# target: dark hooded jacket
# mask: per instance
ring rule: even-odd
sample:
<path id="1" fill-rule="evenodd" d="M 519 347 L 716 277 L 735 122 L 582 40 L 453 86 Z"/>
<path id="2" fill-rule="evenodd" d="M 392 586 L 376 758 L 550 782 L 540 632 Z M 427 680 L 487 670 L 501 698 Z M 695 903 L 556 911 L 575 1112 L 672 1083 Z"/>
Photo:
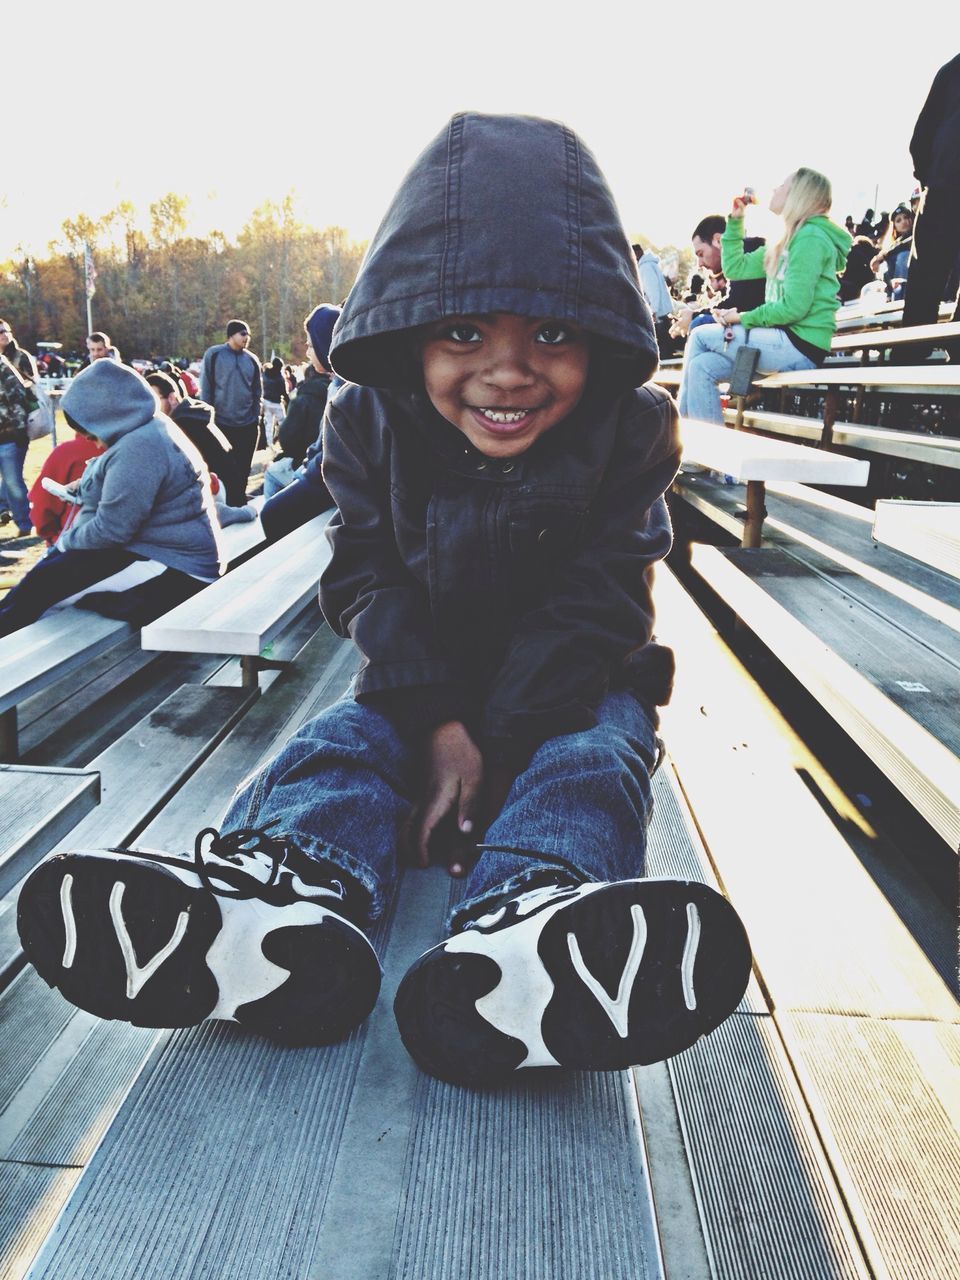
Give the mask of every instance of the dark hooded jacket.
<path id="1" fill-rule="evenodd" d="M 910 146 L 916 177 L 922 186 L 960 188 L 960 53 L 938 71 L 916 123 Z"/>
<path id="2" fill-rule="evenodd" d="M 321 607 L 333 630 L 353 638 L 362 656 L 354 696 L 406 724 L 428 729 L 448 719 L 460 719 L 484 742 L 486 757 L 521 767 L 540 741 L 596 724 L 595 709 L 608 688 L 632 688 L 649 706 L 668 700 L 674 663 L 670 651 L 653 643 L 652 567 L 671 547 L 671 530 L 663 495 L 680 464 L 676 409 L 668 394 L 646 383 L 657 367 L 657 346 L 632 255 L 612 197 L 592 155 L 568 128 L 541 119 L 459 114 L 415 162 L 374 237 L 334 332 L 330 363 L 348 383 L 328 404 L 323 431 L 323 475 L 338 508 L 329 530 L 334 555 L 321 580 Z M 488 459 L 434 409 L 424 390 L 410 330 L 445 317 L 500 312 L 576 322 L 592 335 L 588 385 L 577 408 L 516 458 Z"/>

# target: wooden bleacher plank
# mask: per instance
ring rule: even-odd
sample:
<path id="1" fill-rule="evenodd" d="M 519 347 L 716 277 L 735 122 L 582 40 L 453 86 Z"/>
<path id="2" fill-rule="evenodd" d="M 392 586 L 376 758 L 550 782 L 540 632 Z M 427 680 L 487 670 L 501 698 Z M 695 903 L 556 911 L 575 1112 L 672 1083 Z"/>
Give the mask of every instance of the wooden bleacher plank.
<path id="1" fill-rule="evenodd" d="M 37 1206 L 58 1206 L 67 1198 L 79 1179 L 80 1168 L 41 1167 L 0 1161 L 0 1258 L 3 1264 L 3 1280 L 20 1280 L 27 1272 L 49 1229 L 49 1214 L 37 1211 Z"/>
<path id="2" fill-rule="evenodd" d="M 876 427 L 837 421 L 831 429 L 833 445 L 952 468 L 960 468 L 960 440 L 954 437 L 903 431 L 885 427 Z M 743 425 L 746 429 L 820 443 L 825 424 L 818 418 L 748 409 L 742 414 Z M 736 410 L 729 409 L 724 412 L 725 421 L 733 425 L 738 417 Z"/>
<path id="3" fill-rule="evenodd" d="M 866 349 L 887 349 L 919 343 L 934 343 L 938 346 L 960 336 L 960 323 L 941 322 L 933 324 L 912 326 L 907 329 L 886 330 L 858 333 L 840 332 L 831 341 L 831 350 L 844 352 Z"/>
<path id="4" fill-rule="evenodd" d="M 764 545 L 781 547 L 843 589 L 849 596 L 883 616 L 948 661 L 960 666 L 960 584 L 932 567 L 916 563 L 898 551 L 873 544 L 869 510 L 802 485 L 786 485 L 769 488 L 765 499 L 768 513 L 764 523 Z M 680 476 L 672 491 L 733 536 L 738 536 L 743 522 L 743 489 L 703 476 Z"/>
<path id="5" fill-rule="evenodd" d="M 855 366 L 791 371 L 762 376 L 755 384 L 756 389 L 779 388 L 806 388 L 846 386 L 894 392 L 921 392 L 931 395 L 960 395 L 960 367 L 943 365 L 882 366 Z"/>
<path id="6" fill-rule="evenodd" d="M 69 1013 L 56 1036 L 34 1036 L 29 1055 L 30 1065 L 0 1110 L 0 1161 L 80 1168 L 89 1160 L 106 1130 L 117 1104 L 160 1033 L 152 1030 L 102 1020 L 67 1005 L 59 994 L 46 987 L 32 970 L 25 970 L 3 996 L 4 1026 L 15 1048 L 22 1031 L 19 1010 L 47 1006 L 52 998 Z"/>
<path id="7" fill-rule="evenodd" d="M 837 1194 L 834 1179 L 773 1019 L 735 1015 L 714 1033 L 668 1063 L 676 1095 L 710 1253 L 712 1276 L 749 1279 L 765 1276 L 789 1280 L 874 1280 Z"/>
<path id="8" fill-rule="evenodd" d="M 714 1276 L 834 1276 L 803 1254 L 812 1241 L 831 1250 L 857 1239 L 867 1255 L 866 1275 L 894 1280 L 954 1275 L 960 1262 L 956 1222 L 960 1173 L 956 1144 L 958 1043 L 955 954 L 955 914 L 950 903 L 938 902 L 923 877 L 849 806 L 840 793 L 818 788 L 780 720 L 671 574 L 660 572 L 657 584 L 659 635 L 678 650 L 678 680 L 674 699 L 663 718 L 667 741 L 720 877 L 748 927 L 762 984 L 773 1005 L 770 1019 L 735 1015 L 722 1029 L 669 1064 L 707 1220 Z M 817 1134 L 853 1225 L 839 1240 L 816 1219 L 785 1237 L 775 1206 L 793 1190 L 784 1180 L 791 1160 L 766 1161 L 784 1133 L 799 1141 L 792 1169 L 815 1189 L 816 1151 L 804 1157 L 804 1136 Z M 916 897 L 928 922 L 942 935 L 944 962 L 940 975 L 919 949 L 889 885 L 899 879 L 901 896 Z M 800 1091 L 800 1114 L 795 1114 L 790 1074 Z M 767 1089 L 787 1072 L 783 1096 Z M 838 1253 L 837 1275 L 852 1261 Z M 785 1253 L 768 1258 L 768 1245 Z M 730 1147 L 734 1162 L 721 1164 Z"/>
<path id="9" fill-rule="evenodd" d="M 955 851 L 960 847 L 960 729 L 955 712 L 958 695 L 957 668 L 906 637 L 849 598 L 787 552 L 770 547 L 753 554 L 737 549 L 726 551 L 703 545 L 692 548 L 692 561 L 697 571 L 811 692 Z"/>
<path id="10" fill-rule="evenodd" d="M 754 976 L 735 1016 L 723 1029 L 662 1067 L 671 1083 L 702 1230 L 712 1268 L 717 1276 L 775 1276 L 780 1280 L 807 1280 L 866 1275 L 833 1179 L 786 1056 L 770 1019 L 770 1008 Z M 718 886 L 716 874 L 677 784 L 669 764 L 653 778 L 657 818 L 648 835 L 648 874 L 687 877 Z M 659 1068 L 636 1068 L 636 1077 L 652 1164 L 661 1138 L 647 1114 L 651 1078 Z M 665 1242 L 668 1275 L 672 1255 Z M 656 1165 L 653 1188 L 659 1202 Z M 686 1252 L 679 1243 L 674 1252 Z"/>
<path id="11" fill-rule="evenodd" d="M 960 1028 L 929 1022 L 830 1017 L 820 1014 L 790 1012 L 779 1015 L 785 1039 L 848 1202 L 874 1276 L 886 1280 L 926 1280 L 960 1274 L 960 1149 L 957 1138 L 960 1121 Z"/>
<path id="12" fill-rule="evenodd" d="M 18 704 L 33 693 L 82 666 L 92 657 L 121 642 L 132 633 L 129 624 L 80 610 L 65 609 L 53 611 L 27 628 L 0 638 L 0 758 L 13 761 L 19 757 Z"/>
<path id="13" fill-rule="evenodd" d="M 35 691 L 87 661 L 91 657 L 114 645 L 132 633 L 131 625 L 82 610 L 54 610 L 30 626 L 30 646 L 25 649 L 16 632 L 0 639 L 0 711 L 16 705 Z M 78 641 L 82 641 L 82 652 L 78 652 Z"/>
<path id="14" fill-rule="evenodd" d="M 861 486 L 866 484 L 870 465 L 863 461 L 766 438 L 740 431 L 732 431 L 720 425 L 682 419 L 680 429 L 685 458 L 731 476 L 739 482 L 755 481 L 802 482 L 837 485 Z"/>
<path id="15" fill-rule="evenodd" d="M 661 1276 L 652 1212 L 646 1196 L 635 1101 L 625 1073 L 598 1075 L 536 1073 L 510 1090 L 480 1092 L 454 1088 L 420 1076 L 399 1042 L 387 988 L 368 1024 L 343 1044 L 320 1050 L 284 1050 L 221 1026 L 178 1033 L 138 1083 L 67 1206 L 62 1223 L 32 1273 L 37 1277 L 58 1275 L 63 1266 L 76 1266 L 87 1280 L 168 1277 L 174 1264 L 196 1277 L 230 1274 L 234 1279 L 337 1274 L 340 1280 L 378 1280 L 395 1275 L 440 1275 L 451 1248 L 477 1280 L 562 1274 L 640 1278 Z M 407 930 L 390 933 L 384 961 L 395 984 L 414 955 L 435 941 L 450 892 L 448 877 L 438 870 L 409 874 L 401 896 Z M 537 1221 L 563 1217 L 563 1261 L 545 1245 L 531 1254 L 525 1224 L 530 1212 Z M 266 1098 L 252 1083 L 265 1075 L 272 1082 Z M 148 1227 L 157 1218 L 166 1223 L 162 1239 Z M 546 1161 L 555 1171 L 550 1179 L 540 1177 Z M 512 1187 L 518 1203 L 504 1202 Z M 296 1198 L 282 1191 L 296 1185 Z"/>
<path id="16" fill-rule="evenodd" d="M 258 657 L 265 647 L 316 594 L 322 570 L 331 553 L 323 531 L 333 512 L 327 512 L 297 529 L 143 629 L 141 638 L 144 649 L 230 654 Z"/>
<path id="17" fill-rule="evenodd" d="M 100 802 L 100 775 L 94 771 L 30 768 L 0 764 L 0 899 L 4 896 L 35 863 Z"/>
<path id="18" fill-rule="evenodd" d="M 956 931 L 952 910 L 939 905 L 921 878 L 889 849 L 860 813 L 837 794 L 819 796 L 808 784 L 810 768 L 781 717 L 759 697 L 755 686 L 669 570 L 660 569 L 657 578 L 658 635 L 678 652 L 678 676 L 674 695 L 663 716 L 664 734 L 684 789 L 724 887 L 745 922 L 765 989 L 771 992 L 775 1007 L 880 1017 L 960 1020 L 954 996 L 877 884 L 873 863 L 887 858 L 922 901 L 948 946 Z"/>
<path id="19" fill-rule="evenodd" d="M 897 326 L 901 324 L 904 305 L 902 301 L 892 301 L 870 311 L 865 311 L 858 301 L 840 307 L 837 312 L 837 331 L 841 332 L 858 328 L 865 329 L 875 326 Z M 941 302 L 938 311 L 939 323 L 951 322 L 955 305 L 951 302 Z"/>
<path id="20" fill-rule="evenodd" d="M 960 578 L 960 503 L 896 500 L 879 500 L 876 505 L 873 532 L 874 539 L 881 545 L 892 548 L 955 578 Z"/>

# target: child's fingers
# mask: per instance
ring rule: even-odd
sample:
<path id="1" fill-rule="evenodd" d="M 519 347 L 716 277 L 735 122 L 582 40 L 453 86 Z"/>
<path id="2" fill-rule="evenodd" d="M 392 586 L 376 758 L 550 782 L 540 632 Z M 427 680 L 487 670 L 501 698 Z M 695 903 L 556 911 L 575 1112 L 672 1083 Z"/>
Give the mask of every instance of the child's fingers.
<path id="1" fill-rule="evenodd" d="M 417 865 L 425 869 L 429 864 L 429 843 L 434 831 L 443 818 L 456 803 L 456 795 L 445 791 L 440 791 L 428 798 L 424 806 L 417 835 L 416 848 Z"/>
<path id="2" fill-rule="evenodd" d="M 460 787 L 458 809 L 458 831 L 464 835 L 469 836 L 473 833 L 481 804 L 482 788 L 482 777 L 478 777 L 475 782 L 462 781 Z"/>

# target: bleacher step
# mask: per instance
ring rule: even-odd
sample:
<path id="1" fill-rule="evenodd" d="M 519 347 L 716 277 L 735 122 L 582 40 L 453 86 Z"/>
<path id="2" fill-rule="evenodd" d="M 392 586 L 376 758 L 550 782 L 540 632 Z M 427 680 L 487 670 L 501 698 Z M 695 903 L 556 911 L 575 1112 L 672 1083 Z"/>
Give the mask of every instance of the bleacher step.
<path id="1" fill-rule="evenodd" d="M 927 501 L 879 500 L 876 505 L 873 536 L 878 543 L 899 551 L 956 578 L 960 578 L 960 503 Z"/>
<path id="2" fill-rule="evenodd" d="M 960 726 L 956 714 L 960 688 L 958 668 L 878 617 L 786 551 L 770 548 L 753 551 L 696 546 L 692 554 L 692 565 L 824 706 L 925 817 L 953 850 L 960 850 Z"/>

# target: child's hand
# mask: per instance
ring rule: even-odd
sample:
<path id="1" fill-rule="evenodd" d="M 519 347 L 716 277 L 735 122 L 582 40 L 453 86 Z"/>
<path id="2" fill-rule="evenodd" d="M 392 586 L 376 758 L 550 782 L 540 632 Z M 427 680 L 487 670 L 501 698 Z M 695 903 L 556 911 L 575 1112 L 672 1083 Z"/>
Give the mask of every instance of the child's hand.
<path id="1" fill-rule="evenodd" d="M 474 827 L 483 779 L 483 763 L 481 753 L 460 721 L 451 721 L 437 727 L 431 735 L 428 745 L 427 774 L 424 795 L 414 819 L 414 843 L 417 865 L 425 868 L 429 863 L 429 842 L 436 828 L 447 815 L 456 813 L 456 830 L 465 837 L 470 837 Z M 460 848 L 464 842 L 455 840 L 449 854 L 450 875 L 461 876 L 465 871 Z"/>

